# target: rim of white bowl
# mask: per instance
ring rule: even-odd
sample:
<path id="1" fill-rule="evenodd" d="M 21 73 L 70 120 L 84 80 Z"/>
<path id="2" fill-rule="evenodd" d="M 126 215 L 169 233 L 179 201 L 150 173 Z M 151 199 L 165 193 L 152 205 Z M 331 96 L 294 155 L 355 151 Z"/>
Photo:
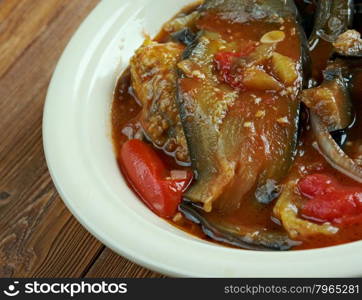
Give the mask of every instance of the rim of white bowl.
<path id="1" fill-rule="evenodd" d="M 67 46 L 55 70 L 49 89 L 44 110 L 43 127 L 44 148 L 49 171 L 56 187 L 65 204 L 81 224 L 101 242 L 119 254 L 145 267 L 170 276 L 203 277 L 338 277 L 362 275 L 362 241 L 319 249 L 284 252 L 262 252 L 234 249 L 221 246 L 204 241 L 180 231 L 151 213 L 128 188 L 119 172 L 114 172 L 112 178 L 103 178 L 96 152 L 108 154 L 108 158 L 101 157 L 114 171 L 117 167 L 110 139 L 109 124 L 103 112 L 99 119 L 102 126 L 97 127 L 97 118 L 92 125 L 86 113 L 95 113 L 98 107 L 92 104 L 92 91 L 87 86 L 104 85 L 104 101 L 110 101 L 111 93 L 119 67 L 111 66 L 108 69 L 97 64 L 105 54 L 112 55 L 115 64 L 120 58 L 120 53 L 113 54 L 111 45 L 107 48 L 104 43 L 114 44 L 118 34 L 132 29 L 126 20 L 133 17 L 138 20 L 149 18 L 148 13 L 157 14 L 148 0 L 135 0 L 131 3 L 109 0 L 100 3 L 84 21 Z M 169 0 L 158 0 L 167 13 L 165 17 L 161 12 L 156 28 L 169 18 L 169 12 L 176 12 L 185 4 L 192 2 L 185 0 L 173 5 Z M 120 186 L 120 190 L 112 190 L 106 181 Z M 143 35 L 139 34 L 138 40 L 128 51 L 134 50 Z M 114 28 L 122 24 L 129 26 L 127 30 L 123 27 Z M 100 142 L 91 139 L 101 135 Z M 99 73 L 98 77 L 92 77 L 92 72 Z M 130 52 L 123 58 L 128 61 Z M 110 111 L 108 102 L 108 116 Z M 120 191 L 122 196 L 116 194 Z"/>

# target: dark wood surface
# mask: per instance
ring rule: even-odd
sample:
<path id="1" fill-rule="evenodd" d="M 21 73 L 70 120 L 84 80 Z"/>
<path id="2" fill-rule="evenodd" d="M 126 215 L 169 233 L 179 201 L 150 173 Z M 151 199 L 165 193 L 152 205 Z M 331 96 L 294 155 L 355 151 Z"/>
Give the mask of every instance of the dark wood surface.
<path id="1" fill-rule="evenodd" d="M 42 112 L 48 85 L 57 62 L 64 48 L 74 32 L 82 21 L 100 0 L 0 0 L 0 277 L 161 277 L 161 275 L 138 266 L 112 252 L 93 237 L 80 225 L 67 209 L 56 191 L 48 172 L 43 152 L 42 135 Z"/>

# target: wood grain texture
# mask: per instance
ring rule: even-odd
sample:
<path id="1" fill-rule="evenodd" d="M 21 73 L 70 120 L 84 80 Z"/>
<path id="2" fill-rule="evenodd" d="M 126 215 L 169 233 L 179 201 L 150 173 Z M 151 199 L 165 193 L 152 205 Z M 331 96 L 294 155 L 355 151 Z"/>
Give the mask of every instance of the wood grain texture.
<path id="1" fill-rule="evenodd" d="M 104 278 L 111 277 L 115 278 L 119 277 L 126 278 L 146 278 L 144 277 L 153 278 L 164 278 L 165 276 L 148 270 L 137 265 L 118 255 L 109 249 L 105 249 L 84 277 L 91 278 Z"/>
<path id="2" fill-rule="evenodd" d="M 42 115 L 44 102 L 48 85 L 55 66 L 63 50 L 70 38 L 81 22 L 100 0 L 0 0 L 0 219 L 0 277 L 81 277 L 85 276 L 108 277 L 153 277 L 160 276 L 131 263 L 107 249 L 87 232 L 74 218 L 66 208 L 54 188 L 45 163 L 42 142 Z"/>
<path id="3" fill-rule="evenodd" d="M 62 2 L 57 0 L 31 0 L 18 0 L 16 1 L 6 0 L 1 3 L 2 7 L 0 10 L 0 53 L 6 57 L 7 59 L 0 64 L 0 76 L 7 70 L 32 42 L 35 39 L 44 31 L 54 18 L 64 7 L 67 1 Z"/>

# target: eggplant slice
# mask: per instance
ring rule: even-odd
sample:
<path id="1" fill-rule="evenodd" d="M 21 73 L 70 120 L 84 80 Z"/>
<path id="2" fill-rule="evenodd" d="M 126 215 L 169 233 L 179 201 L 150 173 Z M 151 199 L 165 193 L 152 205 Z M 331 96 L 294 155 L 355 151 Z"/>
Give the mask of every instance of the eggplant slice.
<path id="1" fill-rule="evenodd" d="M 326 73 L 327 79 L 340 78 L 343 73 L 348 74 L 348 80 L 344 80 L 346 84 L 343 88 L 348 90 L 348 97 L 341 98 L 341 103 L 346 102 L 344 105 L 340 105 L 339 111 L 333 112 L 333 114 L 346 115 L 348 119 L 352 122 L 347 128 L 331 132 L 324 118 L 316 110 L 311 107 L 310 118 L 310 122 L 316 141 L 313 145 L 333 168 L 350 178 L 362 184 L 362 167 L 359 160 L 353 157 L 353 153 L 347 143 L 343 148 L 343 143 L 336 139 L 336 133 L 341 134 L 342 132 L 343 139 L 351 142 L 359 136 L 361 131 L 361 117 L 359 113 L 360 109 L 356 109 L 350 114 L 351 110 L 346 108 L 353 106 L 360 108 L 360 96 L 358 88 L 355 91 L 355 81 L 362 77 L 362 60 L 354 58 L 345 59 L 339 59 L 332 63 L 332 66 L 342 66 L 347 70 L 344 72 L 337 72 L 339 68 L 333 68 L 328 68 Z M 321 101 L 326 102 L 326 99 L 321 99 Z M 340 74 L 336 77 L 333 77 L 337 74 Z M 333 72 L 328 72 L 329 69 Z M 349 123 L 347 122 L 344 126 Z"/>
<path id="2" fill-rule="evenodd" d="M 282 51 L 283 45 L 277 46 L 275 50 L 264 50 L 265 57 L 256 52 L 262 47 L 268 49 L 273 46 L 263 44 L 241 62 L 241 67 L 245 69 L 242 81 L 248 90 L 240 92 L 227 85 L 220 82 L 215 71 L 214 56 L 221 51 L 235 50 L 236 45 L 247 43 L 247 39 L 240 38 L 237 43 L 229 42 L 222 33 L 204 29 L 203 23 L 210 23 L 210 19 L 219 16 L 224 28 L 232 27 L 237 20 L 235 15 L 242 15 L 239 34 L 245 32 L 243 26 L 257 26 L 264 22 L 265 33 L 281 28 L 280 22 L 296 30 L 300 29 L 294 23 L 296 11 L 290 8 L 292 1 L 286 6 L 281 5 L 286 1 L 264 1 L 273 3 L 273 6 L 259 6 L 258 14 L 254 7 L 255 1 L 226 0 L 222 1 L 207 1 L 205 6 L 208 8 L 200 20 L 202 32 L 197 44 L 191 51 L 186 51 L 190 56 L 178 64 L 181 75 L 178 80 L 178 94 L 177 101 L 186 138 L 197 180 L 186 193 L 185 197 L 194 202 L 203 203 L 205 211 L 211 211 L 213 202 L 217 202 L 218 208 L 225 211 L 239 208 L 242 196 L 251 190 L 266 184 L 268 178 L 278 182 L 285 176 L 292 162 L 296 143 L 299 103 L 297 96 L 301 89 L 303 75 L 302 66 L 302 33 L 291 36 L 284 42 L 298 54 L 291 58 L 276 52 Z M 291 84 L 284 84 L 283 80 L 290 82 L 289 78 L 284 78 L 282 74 L 288 74 L 295 73 Z M 275 73 L 280 76 L 272 76 L 263 71 L 270 67 L 275 67 Z M 268 17 L 254 21 L 255 17 L 268 15 Z M 232 9 L 230 12 L 232 20 L 223 18 L 229 17 L 227 8 Z M 234 201 L 229 201 L 231 197 L 223 197 L 230 192 Z M 250 14 L 245 14 L 249 6 L 253 8 Z M 273 10 L 279 2 L 281 10 Z M 288 62 L 279 64 L 280 57 Z M 288 69 L 290 61 L 294 66 Z M 261 31 L 260 38 L 264 35 Z M 251 19 L 245 19 L 247 15 Z M 282 69 L 286 66 L 287 70 Z"/>
<path id="3" fill-rule="evenodd" d="M 180 164 L 189 165 L 189 160 L 188 149 L 176 103 L 176 84 L 177 74 L 176 67 L 177 61 L 181 59 L 182 54 L 184 50 L 184 46 L 180 44 L 171 42 L 165 43 L 158 43 L 147 39 L 144 43 L 135 53 L 130 62 L 133 90 L 139 101 L 142 105 L 142 111 L 140 117 L 140 122 L 144 133 L 154 146 L 165 151 L 165 153 L 172 155 Z"/>
<path id="4" fill-rule="evenodd" d="M 185 194 L 180 209 L 189 219 L 201 224 L 205 233 L 213 239 L 244 248 L 257 249 L 287 250 L 296 244 L 280 226 L 277 231 L 268 230 L 259 224 L 244 228 L 224 217 L 243 209 L 244 201 L 253 201 L 257 205 L 266 205 L 258 203 L 258 198 L 270 203 L 279 193 L 270 188 L 270 182 L 275 183 L 276 188 L 287 174 L 294 159 L 298 131 L 299 109 L 300 104 L 298 96 L 306 78 L 304 68 L 308 60 L 306 36 L 298 23 L 298 13 L 293 1 L 277 0 L 260 1 L 252 0 L 211 0 L 206 2 L 200 11 L 200 16 L 196 22 L 196 27 L 199 31 L 197 41 L 185 50 L 182 61 L 178 64 L 179 72 L 177 102 L 196 180 Z M 245 53 L 237 58 L 236 72 L 241 72 L 240 77 L 234 76 L 232 84 L 222 79 L 214 58 L 221 53 Z M 254 46 L 253 50 L 246 51 L 251 42 Z M 260 35 L 255 41 L 256 32 Z M 263 191 L 270 194 L 263 196 Z"/>
<path id="5" fill-rule="evenodd" d="M 319 86 L 314 88 L 303 90 L 301 97 L 302 102 L 318 116 L 327 127 L 330 132 L 345 130 L 353 124 L 354 116 L 351 99 L 349 91 L 349 79 L 347 74 L 350 74 L 348 67 L 343 61 L 338 60 L 334 62 L 330 62 L 323 73 L 324 79 L 323 83 Z"/>
<path id="6" fill-rule="evenodd" d="M 340 34 L 344 33 L 352 25 L 353 19 L 354 5 L 353 0 L 322 0 L 318 2 L 317 11 L 315 15 L 315 19 L 314 28 L 309 41 L 310 49 L 313 50 L 321 39 L 330 43 L 334 43 Z"/>
<path id="7" fill-rule="evenodd" d="M 202 229 L 205 234 L 216 241 L 226 243 L 238 247 L 250 250 L 277 250 L 281 251 L 288 250 L 291 248 L 300 244 L 300 242 L 292 240 L 288 237 L 287 233 L 281 232 L 277 230 L 273 231 L 262 228 L 257 228 L 255 229 L 247 227 L 234 226 L 231 224 L 224 223 L 218 219 L 214 220 L 209 216 L 201 209 L 196 208 L 192 203 L 184 201 L 184 202 L 180 204 L 179 209 L 185 216 L 188 219 L 201 226 Z"/>

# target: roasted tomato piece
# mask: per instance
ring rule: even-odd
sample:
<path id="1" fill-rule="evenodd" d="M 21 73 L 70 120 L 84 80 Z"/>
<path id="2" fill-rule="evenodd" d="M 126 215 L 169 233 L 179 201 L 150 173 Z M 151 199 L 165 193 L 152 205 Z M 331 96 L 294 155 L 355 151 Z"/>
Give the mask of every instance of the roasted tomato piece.
<path id="1" fill-rule="evenodd" d="M 314 175 L 309 175 L 299 181 L 298 185 L 300 193 L 309 199 L 303 207 L 301 212 L 304 217 L 322 222 L 330 222 L 338 224 L 345 225 L 358 222 L 362 222 L 362 188 L 346 186 L 339 183 L 336 179 L 331 176 L 323 174 L 312 174 Z"/>
<path id="2" fill-rule="evenodd" d="M 249 41 L 242 50 L 237 52 L 229 51 L 222 51 L 216 54 L 214 58 L 220 81 L 230 85 L 233 88 L 242 90 L 243 88 L 242 80 L 243 76 L 242 71 L 243 73 L 243 68 L 240 62 L 240 58 L 249 55 L 255 48 L 255 43 Z"/>
<path id="3" fill-rule="evenodd" d="M 163 162 L 152 147 L 146 143 L 137 139 L 133 139 L 126 142 L 122 147 L 120 151 L 120 158 L 123 171 L 138 194 L 145 204 L 153 210 L 159 216 L 168 218 L 173 216 L 176 212 L 182 196 L 182 192 L 186 189 L 192 178 L 192 172 L 185 170 L 168 170 Z"/>

